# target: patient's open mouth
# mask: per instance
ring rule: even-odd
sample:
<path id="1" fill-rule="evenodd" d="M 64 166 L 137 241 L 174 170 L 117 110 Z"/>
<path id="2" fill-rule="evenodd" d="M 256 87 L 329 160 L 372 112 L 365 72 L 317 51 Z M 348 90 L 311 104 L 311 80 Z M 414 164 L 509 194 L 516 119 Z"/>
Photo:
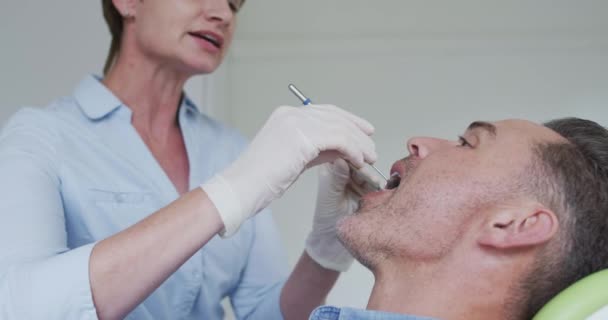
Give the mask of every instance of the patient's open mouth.
<path id="1" fill-rule="evenodd" d="M 399 173 L 400 172 L 393 172 L 387 183 L 385 188 L 388 190 L 391 190 L 396 188 L 400 185 L 401 177 Z"/>

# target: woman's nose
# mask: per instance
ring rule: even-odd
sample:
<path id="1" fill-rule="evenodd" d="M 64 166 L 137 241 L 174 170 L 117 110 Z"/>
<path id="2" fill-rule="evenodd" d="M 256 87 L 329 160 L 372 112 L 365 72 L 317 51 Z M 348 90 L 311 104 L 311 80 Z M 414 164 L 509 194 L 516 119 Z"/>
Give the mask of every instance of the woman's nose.
<path id="1" fill-rule="evenodd" d="M 208 19 L 222 22 L 225 25 L 229 24 L 234 18 L 234 14 L 231 8 L 230 9 L 229 1 L 223 0 L 203 0 L 204 6 L 204 10 L 206 15 Z"/>

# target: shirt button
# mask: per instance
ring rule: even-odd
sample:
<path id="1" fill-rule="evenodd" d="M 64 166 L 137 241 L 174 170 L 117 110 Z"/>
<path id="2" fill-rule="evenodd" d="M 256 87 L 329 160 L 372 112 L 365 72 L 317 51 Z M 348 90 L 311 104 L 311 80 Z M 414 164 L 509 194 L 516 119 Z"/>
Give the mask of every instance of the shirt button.
<path id="1" fill-rule="evenodd" d="M 126 200 L 126 194 L 122 193 L 116 193 L 114 197 L 116 202 L 122 203 L 123 202 Z"/>

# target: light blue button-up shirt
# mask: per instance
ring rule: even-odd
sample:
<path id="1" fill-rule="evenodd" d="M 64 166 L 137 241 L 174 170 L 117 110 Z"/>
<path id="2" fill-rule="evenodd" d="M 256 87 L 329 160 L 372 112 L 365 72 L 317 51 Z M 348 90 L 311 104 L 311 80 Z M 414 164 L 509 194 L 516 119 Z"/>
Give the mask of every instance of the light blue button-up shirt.
<path id="1" fill-rule="evenodd" d="M 44 109 L 24 109 L 15 114 L 6 125 L 0 137 L 0 276 L 0 319 L 96 319 L 89 279 L 89 259 L 94 243 L 121 231 L 178 198 L 178 192 L 132 126 L 130 109 L 124 105 L 95 77 L 89 76 L 80 83 L 73 95 L 59 100 Z M 214 238 L 183 265 L 126 318 L 129 319 L 222 319 L 224 312 L 219 302 L 225 297 L 230 297 L 236 316 L 241 319 L 280 319 L 279 296 L 286 274 L 285 256 L 281 248 L 277 229 L 269 212 L 262 212 L 245 223 L 236 235 L 228 239 Z M 178 116 L 190 164 L 190 189 L 195 188 L 233 161 L 245 145 L 244 139 L 234 131 L 201 114 L 190 100 L 183 98 Z"/>
<path id="2" fill-rule="evenodd" d="M 390 313 L 377 311 L 346 308 L 340 308 L 329 306 L 322 306 L 313 311 L 309 319 L 312 320 L 436 320 L 431 318 L 414 316 L 410 315 Z"/>

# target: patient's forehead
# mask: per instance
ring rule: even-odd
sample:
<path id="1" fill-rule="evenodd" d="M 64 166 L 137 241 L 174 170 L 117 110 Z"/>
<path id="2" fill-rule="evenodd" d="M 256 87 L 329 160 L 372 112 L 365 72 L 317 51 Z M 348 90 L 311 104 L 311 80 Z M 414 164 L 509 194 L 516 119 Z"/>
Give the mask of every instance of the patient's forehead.
<path id="1" fill-rule="evenodd" d="M 497 135 L 504 134 L 516 137 L 525 140 L 539 143 L 542 142 L 556 143 L 561 142 L 563 143 L 568 141 L 558 133 L 543 125 L 531 121 L 519 119 L 510 119 L 499 121 L 493 123 L 497 129 Z"/>

